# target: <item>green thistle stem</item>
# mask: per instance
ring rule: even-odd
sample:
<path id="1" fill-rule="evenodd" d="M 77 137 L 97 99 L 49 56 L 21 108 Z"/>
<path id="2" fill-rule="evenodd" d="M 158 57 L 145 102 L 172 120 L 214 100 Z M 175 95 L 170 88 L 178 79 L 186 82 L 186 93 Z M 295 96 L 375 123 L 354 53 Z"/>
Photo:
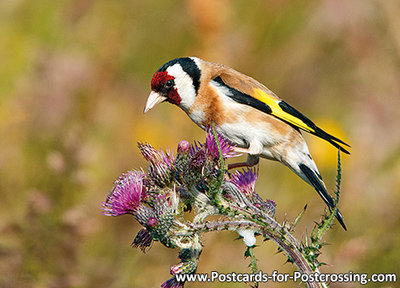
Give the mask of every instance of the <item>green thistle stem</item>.
<path id="1" fill-rule="evenodd" d="M 251 257 L 251 262 L 249 266 L 251 267 L 253 274 L 256 274 L 258 272 L 257 261 L 256 256 L 255 258 L 254 250 L 253 252 L 254 247 L 247 247 L 247 249 L 245 255 Z M 255 281 L 252 287 L 254 288 L 258 288 L 258 282 Z"/>
<path id="2" fill-rule="evenodd" d="M 231 231 L 235 230 L 239 227 L 243 228 L 246 227 L 251 228 L 267 237 L 277 244 L 281 250 L 285 252 L 289 258 L 298 268 L 302 273 L 311 274 L 319 271 L 317 263 L 311 263 L 303 253 L 301 247 L 301 245 L 293 235 L 283 226 L 270 217 L 268 215 L 263 224 L 258 224 L 250 220 L 238 220 L 209 222 L 200 224 L 190 224 L 190 229 L 186 231 L 175 234 L 175 236 L 188 236 L 195 233 L 200 233 L 226 230 Z M 311 288 L 316 288 L 327 287 L 326 283 L 311 282 L 307 282 L 306 285 Z M 257 266 L 252 265 L 252 269 L 257 272 Z M 252 251 L 248 253 L 254 253 Z"/>
<path id="3" fill-rule="evenodd" d="M 219 154 L 220 169 L 219 182 L 221 185 L 222 183 L 224 178 L 225 170 L 225 163 L 223 157 L 221 148 L 220 143 L 218 139 L 218 136 L 216 131 L 214 122 L 212 122 L 212 132 L 216 142 Z M 219 186 L 221 186 L 220 184 Z"/>
<path id="4" fill-rule="evenodd" d="M 335 202 L 335 207 L 331 212 L 330 216 L 327 218 L 325 218 L 323 223 L 324 224 L 316 226 L 311 235 L 312 240 L 315 244 L 319 244 L 322 239 L 322 238 L 326 232 L 330 229 L 333 224 L 333 221 L 335 217 L 338 207 L 339 198 L 341 181 L 341 157 L 340 153 L 341 151 L 339 147 L 338 152 L 337 172 L 336 179 L 336 189 L 335 193 L 336 197 Z"/>
<path id="5" fill-rule="evenodd" d="M 341 184 L 341 171 L 342 173 L 341 164 L 341 150 L 339 146 L 338 151 L 338 159 L 337 168 L 336 185 L 336 189 L 335 193 L 336 197 L 336 201 L 335 205 L 337 205 L 339 201 L 340 188 Z"/>

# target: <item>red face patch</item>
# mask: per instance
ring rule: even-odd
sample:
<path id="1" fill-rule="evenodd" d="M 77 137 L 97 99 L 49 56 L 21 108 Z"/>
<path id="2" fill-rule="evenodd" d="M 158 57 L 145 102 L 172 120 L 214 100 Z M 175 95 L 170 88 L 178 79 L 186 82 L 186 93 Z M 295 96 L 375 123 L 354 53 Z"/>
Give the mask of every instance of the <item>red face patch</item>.
<path id="1" fill-rule="evenodd" d="M 167 74 L 169 73 L 165 71 L 163 72 L 156 72 L 153 76 L 152 80 L 151 81 L 151 89 L 156 92 L 159 92 L 163 87 L 168 80 L 172 80 L 175 78 Z"/>
<path id="2" fill-rule="evenodd" d="M 176 79 L 172 76 L 167 73 L 169 72 L 164 71 L 162 72 L 156 72 L 153 76 L 151 83 L 151 89 L 156 92 L 161 94 L 162 96 L 166 96 L 168 102 L 178 105 L 181 101 L 181 99 L 178 93 L 176 88 L 170 87 L 172 88 L 166 88 L 166 82 L 170 80 Z"/>

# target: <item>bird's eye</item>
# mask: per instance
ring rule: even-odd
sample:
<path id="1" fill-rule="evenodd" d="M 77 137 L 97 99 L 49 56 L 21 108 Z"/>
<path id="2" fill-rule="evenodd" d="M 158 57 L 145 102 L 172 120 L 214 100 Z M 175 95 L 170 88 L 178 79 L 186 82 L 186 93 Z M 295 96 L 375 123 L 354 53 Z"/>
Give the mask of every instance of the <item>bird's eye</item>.
<path id="1" fill-rule="evenodd" d="M 174 81 L 172 80 L 168 80 L 165 84 L 165 88 L 167 88 L 168 89 L 173 87 L 174 85 Z"/>

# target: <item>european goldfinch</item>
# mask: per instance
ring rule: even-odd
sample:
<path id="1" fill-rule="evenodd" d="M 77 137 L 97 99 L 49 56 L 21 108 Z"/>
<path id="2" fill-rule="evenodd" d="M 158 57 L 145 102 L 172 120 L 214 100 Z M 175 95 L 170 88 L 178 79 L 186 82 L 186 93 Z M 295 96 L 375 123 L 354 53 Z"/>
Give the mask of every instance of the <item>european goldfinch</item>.
<path id="1" fill-rule="evenodd" d="M 299 130 L 303 130 L 324 139 L 345 153 L 350 154 L 342 145 L 349 146 L 341 140 L 327 133 L 314 124 L 311 120 L 277 96 L 265 86 L 254 79 L 224 65 L 208 62 L 195 57 L 186 57 L 172 60 L 161 66 L 155 73 L 151 82 L 151 91 L 144 110 L 145 113 L 161 102 L 169 102 L 178 106 L 202 129 L 206 129 L 213 122 L 218 132 L 222 134 L 237 146 L 235 151 L 249 154 L 245 163 L 236 163 L 229 165 L 228 169 L 244 166 L 252 166 L 258 163 L 260 157 L 278 161 L 287 166 L 317 191 L 329 208 L 334 207 L 334 201 L 328 193 L 317 167 L 310 154 L 306 143 Z M 337 209 L 336 218 L 346 231 L 342 214 Z"/>

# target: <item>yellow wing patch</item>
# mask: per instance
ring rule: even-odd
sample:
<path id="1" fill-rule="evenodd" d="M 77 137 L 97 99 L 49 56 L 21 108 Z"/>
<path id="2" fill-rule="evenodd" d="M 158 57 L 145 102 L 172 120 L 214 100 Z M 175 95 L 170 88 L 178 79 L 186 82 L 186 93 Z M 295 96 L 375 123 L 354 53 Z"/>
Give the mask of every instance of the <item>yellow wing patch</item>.
<path id="1" fill-rule="evenodd" d="M 315 132 L 315 130 L 311 128 L 300 119 L 282 110 L 282 109 L 279 105 L 280 100 L 277 100 L 273 98 L 267 93 L 261 89 L 257 88 L 255 88 L 253 97 L 266 104 L 270 107 L 272 111 L 272 115 L 285 121 L 307 132 L 311 133 Z"/>

